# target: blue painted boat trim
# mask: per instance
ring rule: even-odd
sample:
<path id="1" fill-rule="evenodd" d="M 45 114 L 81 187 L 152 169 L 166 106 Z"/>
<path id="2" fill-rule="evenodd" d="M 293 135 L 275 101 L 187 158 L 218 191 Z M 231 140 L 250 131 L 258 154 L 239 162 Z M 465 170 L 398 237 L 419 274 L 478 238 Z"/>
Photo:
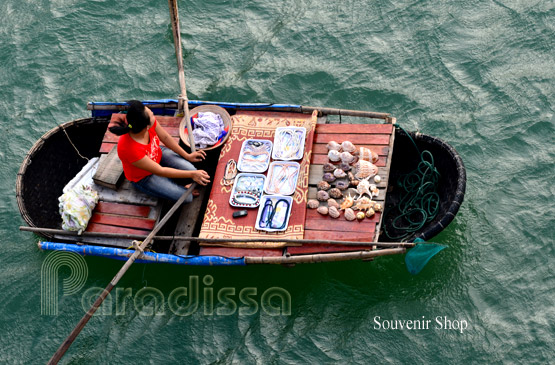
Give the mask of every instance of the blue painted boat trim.
<path id="1" fill-rule="evenodd" d="M 197 106 L 200 105 L 216 105 L 225 108 L 238 108 L 242 109 L 270 107 L 275 109 L 296 108 L 301 109 L 300 105 L 279 104 L 267 103 L 242 103 L 222 102 L 189 100 L 189 104 Z M 178 103 L 178 99 L 161 99 L 157 100 L 145 100 L 142 102 L 146 105 L 153 104 L 161 104 Z M 95 105 L 102 106 L 123 106 L 127 104 L 126 102 L 89 102 L 88 104 L 94 107 Z M 158 115 L 172 115 L 175 109 L 167 108 L 154 108 L 153 112 Z M 91 110 L 93 117 L 107 116 L 112 114 L 113 112 L 109 110 Z"/>
<path id="2" fill-rule="evenodd" d="M 218 256 L 181 256 L 166 254 L 148 252 L 144 252 L 142 256 L 134 261 L 138 263 L 162 263 L 182 265 L 201 266 L 246 266 L 244 258 L 230 258 Z M 83 256 L 96 256 L 125 261 L 134 253 L 134 250 L 106 247 L 86 245 L 81 245 L 44 241 L 38 242 L 38 247 L 43 250 L 64 251 L 74 252 Z"/>

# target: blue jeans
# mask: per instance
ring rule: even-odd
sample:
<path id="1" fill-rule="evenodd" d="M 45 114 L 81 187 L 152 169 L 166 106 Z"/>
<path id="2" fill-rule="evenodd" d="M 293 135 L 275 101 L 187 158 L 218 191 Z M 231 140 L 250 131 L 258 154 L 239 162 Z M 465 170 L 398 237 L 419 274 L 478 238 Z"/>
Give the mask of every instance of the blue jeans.
<path id="1" fill-rule="evenodd" d="M 188 190 L 183 186 L 176 183 L 172 179 L 151 174 L 137 182 L 132 182 L 132 185 L 140 191 L 149 195 L 160 198 L 176 201 Z M 193 171 L 197 169 L 192 164 L 171 150 L 161 145 L 162 155 L 160 165 L 164 167 L 169 167 L 182 170 Z M 185 198 L 185 203 L 190 203 L 194 199 L 191 193 L 186 200 Z"/>

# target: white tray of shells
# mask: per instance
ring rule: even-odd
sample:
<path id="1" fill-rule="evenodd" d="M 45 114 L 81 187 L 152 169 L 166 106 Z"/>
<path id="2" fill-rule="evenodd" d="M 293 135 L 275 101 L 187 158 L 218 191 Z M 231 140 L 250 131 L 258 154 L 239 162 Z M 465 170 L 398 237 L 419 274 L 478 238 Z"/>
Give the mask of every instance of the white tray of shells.
<path id="1" fill-rule="evenodd" d="M 272 154 L 272 158 L 275 160 L 300 160 L 303 158 L 306 133 L 306 128 L 302 127 L 279 127 L 275 129 L 274 144 L 274 148 Z"/>
<path id="2" fill-rule="evenodd" d="M 300 169 L 300 164 L 293 161 L 274 161 L 270 163 L 264 188 L 264 192 L 268 194 L 290 195 L 295 192 Z"/>
<path id="3" fill-rule="evenodd" d="M 273 145 L 271 141 L 258 139 L 248 139 L 243 142 L 237 165 L 237 169 L 242 172 L 262 173 L 266 171 L 269 165 Z"/>

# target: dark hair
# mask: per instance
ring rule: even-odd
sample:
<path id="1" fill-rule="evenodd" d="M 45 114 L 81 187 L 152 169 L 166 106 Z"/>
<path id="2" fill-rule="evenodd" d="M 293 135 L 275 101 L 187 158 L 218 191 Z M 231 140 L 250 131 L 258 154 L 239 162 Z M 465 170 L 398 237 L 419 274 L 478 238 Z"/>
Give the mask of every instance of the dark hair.
<path id="1" fill-rule="evenodd" d="M 148 126 L 150 122 L 150 118 L 146 111 L 145 107 L 140 101 L 136 100 L 131 100 L 126 103 L 129 105 L 126 117 L 127 123 L 122 121 L 118 121 L 114 123 L 109 127 L 109 131 L 117 135 L 122 135 L 131 131 L 132 132 L 136 133 L 141 131 Z"/>

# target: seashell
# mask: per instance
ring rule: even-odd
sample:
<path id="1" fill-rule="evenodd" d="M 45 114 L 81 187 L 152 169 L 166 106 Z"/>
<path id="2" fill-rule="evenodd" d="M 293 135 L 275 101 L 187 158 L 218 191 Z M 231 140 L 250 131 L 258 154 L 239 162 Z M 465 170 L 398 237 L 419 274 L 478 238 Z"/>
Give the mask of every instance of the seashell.
<path id="1" fill-rule="evenodd" d="M 339 157 L 343 163 L 345 163 L 349 164 L 353 162 L 354 162 L 355 158 L 353 155 L 348 152 L 341 152 L 339 155 Z"/>
<path id="2" fill-rule="evenodd" d="M 361 160 L 363 160 L 374 163 L 378 161 L 379 157 L 377 153 L 368 148 L 364 147 L 360 147 L 355 151 L 355 155 Z"/>
<path id="3" fill-rule="evenodd" d="M 383 208 L 381 204 L 377 203 L 374 203 L 373 210 L 374 208 L 375 212 L 381 212 Z"/>
<path id="4" fill-rule="evenodd" d="M 339 168 L 346 172 L 351 170 L 351 166 L 347 163 L 342 162 L 341 164 L 340 162 Z"/>
<path id="5" fill-rule="evenodd" d="M 373 208 L 370 208 L 366 211 L 365 216 L 368 218 L 372 218 L 374 216 L 375 212 Z"/>
<path id="6" fill-rule="evenodd" d="M 321 206 L 317 208 L 317 212 L 323 215 L 328 215 L 328 207 L 324 206 Z"/>
<path id="7" fill-rule="evenodd" d="M 327 182 L 332 182 L 336 180 L 336 178 L 332 173 L 328 172 L 326 172 L 323 176 L 323 180 Z"/>
<path id="8" fill-rule="evenodd" d="M 378 197 L 379 193 L 379 189 L 375 186 L 377 185 L 371 184 L 370 186 L 370 190 L 372 194 L 372 196 Z"/>
<path id="9" fill-rule="evenodd" d="M 317 192 L 317 200 L 320 201 L 327 201 L 329 199 L 329 195 L 326 191 L 322 190 L 321 190 Z"/>
<path id="10" fill-rule="evenodd" d="M 363 220 L 365 217 L 365 213 L 363 212 L 360 212 L 356 213 L 356 218 L 359 220 Z"/>
<path id="11" fill-rule="evenodd" d="M 354 198 L 350 195 L 348 195 L 341 204 L 340 207 L 341 210 L 344 210 L 351 207 L 354 203 Z"/>
<path id="12" fill-rule="evenodd" d="M 336 166 L 328 162 L 323 165 L 323 171 L 326 172 L 333 172 L 336 168 Z"/>
<path id="13" fill-rule="evenodd" d="M 317 209 L 319 206 L 319 202 L 317 200 L 313 199 L 309 199 L 307 203 L 307 207 L 310 209 Z"/>
<path id="14" fill-rule="evenodd" d="M 365 194 L 369 196 L 370 198 L 372 195 L 372 194 L 370 190 L 370 183 L 365 179 L 362 180 L 358 182 L 357 191 L 360 196 L 362 196 Z"/>
<path id="15" fill-rule="evenodd" d="M 334 218 L 338 218 L 340 215 L 340 213 L 336 206 L 330 206 L 328 209 L 328 213 L 330 217 Z"/>
<path id="16" fill-rule="evenodd" d="M 348 172 L 348 174 L 347 174 L 350 184 L 354 186 L 355 187 L 357 187 L 359 182 L 355 177 L 353 173 L 352 172 Z"/>
<path id="17" fill-rule="evenodd" d="M 340 160 L 341 159 L 340 155 L 342 154 L 336 150 L 330 150 L 328 153 L 328 157 L 330 161 L 336 162 Z"/>
<path id="18" fill-rule="evenodd" d="M 343 197 L 343 193 L 337 188 L 333 188 L 329 190 L 329 193 L 328 193 L 331 198 L 339 199 Z"/>
<path id="19" fill-rule="evenodd" d="M 355 152 L 356 148 L 355 146 L 352 142 L 348 141 L 345 141 L 341 143 L 341 148 L 342 146 L 343 151 L 351 153 Z"/>
<path id="20" fill-rule="evenodd" d="M 377 185 L 378 184 L 381 182 L 381 177 L 379 175 L 375 175 L 377 176 L 374 176 L 374 181 Z"/>
<path id="21" fill-rule="evenodd" d="M 331 187 L 331 185 L 326 181 L 321 180 L 317 185 L 317 189 L 320 190 L 324 190 L 326 191 L 330 189 Z"/>
<path id="22" fill-rule="evenodd" d="M 358 179 L 365 179 L 371 177 L 372 177 L 378 173 L 378 167 L 373 164 L 370 162 L 363 160 L 359 160 L 355 165 L 356 172 L 354 176 Z"/>
<path id="23" fill-rule="evenodd" d="M 373 207 L 373 203 L 370 199 L 370 198 L 364 196 L 358 199 L 352 209 L 357 210 L 367 210 Z"/>
<path id="24" fill-rule="evenodd" d="M 335 171 L 333 173 L 336 178 L 342 178 L 346 177 L 346 172 L 343 170 L 339 168 L 337 169 L 335 169 Z"/>
<path id="25" fill-rule="evenodd" d="M 335 199 L 331 198 L 327 200 L 327 203 L 329 208 L 333 207 L 338 208 L 341 206 L 339 204 Z"/>
<path id="26" fill-rule="evenodd" d="M 348 182 L 344 180 L 339 180 L 335 182 L 335 187 L 342 191 L 348 189 L 350 185 L 349 182 Z"/>
<path id="27" fill-rule="evenodd" d="M 346 208 L 345 211 L 345 219 L 349 221 L 352 221 L 356 219 L 356 216 L 354 212 L 351 208 Z"/>
<path id="28" fill-rule="evenodd" d="M 335 141 L 329 141 L 326 146 L 329 151 L 332 150 L 341 151 L 342 147 L 342 145 L 341 145 Z"/>

